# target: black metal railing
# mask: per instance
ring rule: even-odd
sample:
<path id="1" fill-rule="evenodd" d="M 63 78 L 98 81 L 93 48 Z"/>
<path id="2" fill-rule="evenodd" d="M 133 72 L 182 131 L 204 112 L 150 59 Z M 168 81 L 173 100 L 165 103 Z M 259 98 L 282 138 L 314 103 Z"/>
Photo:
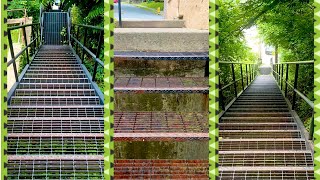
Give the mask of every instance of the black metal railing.
<path id="1" fill-rule="evenodd" d="M 26 63 L 21 68 L 21 64 L 20 63 L 20 68 L 24 70 L 26 67 L 26 65 L 29 65 L 34 57 L 34 56 L 39 49 L 40 45 L 41 45 L 40 30 L 40 23 L 33 23 L 35 24 L 30 24 L 18 26 L 8 27 L 8 39 L 11 56 L 11 58 L 7 63 L 7 67 L 13 65 L 13 69 L 15 77 L 16 82 L 20 82 L 19 75 L 16 60 L 20 58 L 19 57 L 25 53 L 26 57 L 25 56 Z M 24 46 L 22 50 L 16 54 L 15 55 L 12 39 L 12 34 L 10 33 L 14 30 L 18 30 L 16 29 L 22 29 L 23 36 Z M 31 34 L 30 43 L 28 43 L 27 38 L 26 28 L 27 28 L 30 27 L 31 29 Z"/>
<path id="2" fill-rule="evenodd" d="M 246 89 L 255 78 L 257 74 L 257 71 L 258 65 L 254 63 L 250 63 L 230 62 L 219 62 L 219 70 L 220 68 L 219 77 L 219 100 L 220 106 L 222 111 L 225 111 L 236 98 L 238 98 L 241 93 L 242 92 Z"/>
<path id="3" fill-rule="evenodd" d="M 302 91 L 303 90 L 297 90 L 299 89 L 303 89 L 302 85 L 306 85 L 306 84 L 309 80 L 313 85 L 313 73 L 314 61 L 300 61 L 296 62 L 289 62 L 277 63 L 272 65 L 272 73 L 280 88 L 283 92 L 285 96 L 290 103 L 292 111 L 293 110 L 298 110 L 298 104 L 299 102 L 297 98 L 300 97 L 305 103 L 309 105 L 312 110 L 311 120 L 309 128 L 309 140 L 313 140 L 314 128 L 314 105 L 313 101 L 308 98 Z M 301 79 L 299 76 L 299 73 L 309 74 L 306 76 L 304 76 L 304 78 L 308 77 L 312 79 Z M 302 68 L 307 68 L 313 72 L 308 73 L 305 71 L 301 71 L 302 66 L 305 66 Z M 308 88 L 309 89 L 313 89 L 312 85 Z M 301 82 L 303 80 L 304 80 L 305 83 Z M 299 84 L 300 84 L 301 87 L 299 88 Z M 294 74 L 293 76 L 290 74 Z M 299 83 L 299 77 L 300 81 Z"/>
<path id="4" fill-rule="evenodd" d="M 93 59 L 94 63 L 92 75 L 92 81 L 96 81 L 98 66 L 99 64 L 103 70 L 104 64 L 104 63 L 100 58 L 100 53 L 103 52 L 103 45 L 104 29 L 101 27 L 92 26 L 88 25 L 77 24 L 73 24 L 72 26 L 70 35 L 71 43 L 76 53 L 80 58 L 82 64 L 87 64 L 83 61 L 85 61 L 85 56 L 89 56 L 88 57 Z M 94 37 L 97 42 L 97 46 L 93 47 L 88 45 L 88 41 L 89 37 L 91 44 Z M 92 69 L 91 67 L 87 67 L 88 70 Z M 98 34 L 98 36 L 94 36 L 93 34 Z M 91 52 L 95 50 L 95 53 Z M 89 34 L 89 30 L 90 32 L 90 37 Z M 82 43 L 81 41 L 82 38 Z"/>

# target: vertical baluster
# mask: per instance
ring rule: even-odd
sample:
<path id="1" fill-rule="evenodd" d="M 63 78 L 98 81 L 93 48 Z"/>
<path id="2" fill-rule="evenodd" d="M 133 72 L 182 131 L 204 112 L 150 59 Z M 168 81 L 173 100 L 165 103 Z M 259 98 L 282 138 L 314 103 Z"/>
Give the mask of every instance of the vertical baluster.
<path id="1" fill-rule="evenodd" d="M 29 57 L 28 48 L 28 44 L 27 40 L 25 27 L 23 27 L 23 34 L 26 48 L 26 52 L 27 64 L 29 64 Z"/>
<path id="2" fill-rule="evenodd" d="M 12 31 L 8 30 L 8 38 L 9 46 L 10 50 L 11 58 L 12 59 L 15 57 L 14 52 L 12 41 L 11 32 Z M 16 64 L 15 59 L 13 62 L 13 68 L 15 76 L 16 82 L 18 82 L 18 76 Z"/>
<path id="3" fill-rule="evenodd" d="M 248 68 L 247 67 L 248 65 L 246 63 L 245 67 L 246 71 L 246 77 L 247 87 L 249 85 L 248 78 Z"/>
<path id="4" fill-rule="evenodd" d="M 310 131 L 309 134 L 309 140 L 313 140 L 314 130 L 314 111 L 313 109 L 312 115 L 312 119 L 311 119 L 309 131 Z"/>
<path id="5" fill-rule="evenodd" d="M 292 110 L 296 109 L 295 108 L 296 102 L 296 94 L 295 90 L 297 89 L 298 77 L 299 64 L 296 64 L 295 75 L 294 80 L 294 84 L 293 97 Z"/>
<path id="6" fill-rule="evenodd" d="M 288 83 L 286 82 L 288 82 L 289 68 L 289 64 L 286 64 L 286 73 L 285 86 L 285 96 L 287 97 Z"/>
<path id="7" fill-rule="evenodd" d="M 241 80 L 242 86 L 242 90 L 244 90 L 244 84 L 243 77 L 243 73 L 242 64 L 240 64 Z"/>
<path id="8" fill-rule="evenodd" d="M 87 33 L 87 28 L 85 28 L 85 30 L 83 40 L 83 46 L 86 47 L 86 43 L 87 37 L 86 39 Z M 83 47 L 82 52 L 82 59 L 81 57 L 82 64 L 84 62 L 84 58 L 85 50 Z"/>
<path id="9" fill-rule="evenodd" d="M 99 55 L 101 51 L 100 49 L 101 49 L 103 41 L 103 31 L 100 31 L 99 40 L 98 46 L 96 54 L 96 58 L 99 58 Z M 92 80 L 95 81 L 96 77 L 97 70 L 98 64 L 97 60 L 96 62 L 95 60 L 93 75 Z"/>
<path id="10" fill-rule="evenodd" d="M 231 64 L 232 68 L 232 75 L 234 86 L 235 97 L 237 97 L 237 86 L 235 77 L 234 64 Z"/>
<path id="11" fill-rule="evenodd" d="M 281 64 L 281 90 L 283 90 L 283 75 L 284 67 L 283 69 L 284 64 Z"/>
<path id="12" fill-rule="evenodd" d="M 225 111 L 224 97 L 223 94 L 222 87 L 220 79 L 220 75 L 219 77 L 219 101 L 221 104 L 222 110 Z"/>

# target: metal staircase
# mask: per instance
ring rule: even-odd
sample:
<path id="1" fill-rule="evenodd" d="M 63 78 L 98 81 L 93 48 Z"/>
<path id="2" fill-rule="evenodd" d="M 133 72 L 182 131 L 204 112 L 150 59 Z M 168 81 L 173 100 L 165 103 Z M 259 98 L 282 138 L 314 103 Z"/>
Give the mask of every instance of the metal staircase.
<path id="1" fill-rule="evenodd" d="M 33 55 L 17 79 L 17 81 L 9 93 L 8 110 L 8 120 L 7 124 L 8 132 L 7 146 L 8 162 L 8 179 L 103 179 L 104 168 L 103 161 L 103 146 L 104 140 L 103 131 L 104 127 L 103 116 L 104 112 L 103 107 L 103 97 L 94 80 L 80 59 L 71 43 L 67 45 L 60 41 L 67 38 L 59 36 L 59 33 L 64 26 L 61 22 L 65 23 L 69 22 L 69 13 L 55 12 L 41 14 L 46 23 L 40 23 L 44 26 L 42 29 L 43 39 L 36 36 L 28 45 L 26 41 L 26 47 L 32 47 Z M 38 29 L 31 25 L 27 25 L 32 27 L 36 34 L 40 34 Z M 15 58 L 8 65 L 15 64 Z M 54 22 L 57 22 L 59 26 L 55 26 Z M 28 53 L 28 49 L 23 50 Z"/>
<path id="2" fill-rule="evenodd" d="M 220 129 L 219 152 L 219 168 L 221 180 L 256 179 L 314 179 L 313 172 L 313 154 L 312 149 L 301 127 L 293 115 L 273 76 L 269 75 L 259 75 L 236 100 L 229 108 L 220 119 L 219 125 Z"/>
<path id="3" fill-rule="evenodd" d="M 153 142 L 183 142 L 192 143 L 192 141 L 200 141 L 206 143 L 209 137 L 208 132 L 209 127 L 208 122 L 208 116 L 207 112 L 173 112 L 159 111 L 155 112 L 133 111 L 123 112 L 115 109 L 115 128 L 114 138 L 115 142 L 133 142 L 133 141 L 146 143 Z M 186 158 L 182 159 L 171 157 L 166 153 L 166 159 L 154 157 L 142 159 L 137 159 L 135 155 L 133 159 L 117 159 L 115 162 L 115 179 L 208 179 L 208 170 L 209 168 L 207 159 L 190 159 Z M 116 72 L 115 84 L 114 91 L 120 95 L 124 93 L 137 94 L 143 93 L 146 94 L 161 94 L 194 93 L 207 94 L 209 89 L 207 77 L 139 77 L 133 76 L 118 77 Z M 115 51 L 115 61 L 125 61 L 142 60 L 146 62 L 151 60 L 154 61 L 182 61 L 189 60 L 206 62 L 208 66 L 208 53 L 203 52 L 199 53 L 179 52 L 119 52 Z M 206 76 L 209 72 L 204 72 Z"/>

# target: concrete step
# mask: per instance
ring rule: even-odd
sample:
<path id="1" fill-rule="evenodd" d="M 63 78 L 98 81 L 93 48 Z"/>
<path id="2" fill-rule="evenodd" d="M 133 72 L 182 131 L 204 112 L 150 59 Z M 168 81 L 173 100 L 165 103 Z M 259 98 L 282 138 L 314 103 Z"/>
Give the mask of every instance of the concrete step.
<path id="1" fill-rule="evenodd" d="M 132 51 L 161 52 L 209 52 L 209 45 L 208 40 L 209 34 L 208 30 L 199 30 L 183 28 L 115 28 L 115 40 L 114 45 L 115 51 Z"/>
<path id="2" fill-rule="evenodd" d="M 185 21 L 183 20 L 123 20 L 122 23 L 122 28 L 184 28 L 185 26 Z M 119 23 L 117 20 L 115 23 L 116 28 L 120 28 Z"/>

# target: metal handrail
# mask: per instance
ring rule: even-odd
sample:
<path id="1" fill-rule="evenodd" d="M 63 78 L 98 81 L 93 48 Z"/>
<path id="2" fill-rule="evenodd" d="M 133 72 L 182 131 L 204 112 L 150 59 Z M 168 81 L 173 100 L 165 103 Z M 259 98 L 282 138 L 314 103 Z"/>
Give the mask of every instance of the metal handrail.
<path id="1" fill-rule="evenodd" d="M 312 117 L 309 129 L 310 130 L 309 135 L 309 140 L 313 140 L 314 128 L 314 102 L 309 99 L 301 92 L 297 89 L 299 72 L 299 66 L 303 64 L 312 65 L 314 64 L 314 61 L 297 61 L 295 62 L 286 62 L 276 63 L 272 65 L 272 69 L 273 75 L 278 83 L 279 83 L 280 89 L 285 92 L 284 93 L 285 97 L 289 96 L 288 95 L 288 86 L 293 89 L 293 94 L 291 110 L 295 110 L 296 106 L 296 101 L 297 95 L 305 101 L 312 109 Z M 289 66 L 294 64 L 295 68 L 294 83 L 293 85 L 288 81 L 289 77 Z M 284 75 L 284 66 L 287 66 L 285 67 L 286 69 L 285 78 L 283 77 Z M 283 90 L 283 83 L 286 83 L 284 84 L 285 86 Z"/>
<path id="2" fill-rule="evenodd" d="M 42 40 L 37 40 L 40 38 L 40 34 L 38 34 L 38 30 L 34 32 L 34 27 L 39 26 L 38 28 L 40 28 L 40 23 L 32 23 L 34 24 L 29 24 L 17 26 L 10 27 L 6 28 L 8 29 L 8 39 L 10 51 L 12 59 L 8 61 L 7 66 L 9 67 L 12 63 L 13 65 L 13 66 L 16 82 L 19 82 L 19 78 L 16 64 L 15 60 L 25 52 L 26 52 L 27 64 L 30 64 L 31 61 L 29 57 L 29 52 L 28 48 L 32 46 L 32 54 L 35 54 L 36 50 L 38 50 L 40 45 L 40 41 Z M 13 30 L 19 29 L 22 28 L 24 38 L 25 46 L 19 53 L 15 54 L 14 52 L 11 34 L 12 29 Z M 32 29 L 32 35 L 33 39 L 29 41 L 31 42 L 28 45 L 26 34 L 26 27 L 31 27 Z M 36 32 L 36 35 L 33 34 Z"/>
<path id="3" fill-rule="evenodd" d="M 236 62 L 232 62 L 220 61 L 219 64 L 230 65 L 231 65 L 232 75 L 232 81 L 226 85 L 222 87 L 222 86 L 219 75 L 219 101 L 222 107 L 222 111 L 226 111 L 226 106 L 227 108 L 233 101 L 232 99 L 230 102 L 226 102 L 228 103 L 227 107 L 225 104 L 226 104 L 225 99 L 223 95 L 223 91 L 233 85 L 234 93 L 234 99 L 236 99 L 240 96 L 239 95 L 237 91 L 238 86 L 237 85 L 238 82 L 241 81 L 242 91 L 243 92 L 255 78 L 256 74 L 257 76 L 256 69 L 257 63 Z M 236 80 L 235 71 L 235 67 L 236 65 L 240 65 L 240 74 L 241 78 L 237 79 Z M 243 72 L 243 65 L 245 68 L 245 72 Z M 246 82 L 246 86 L 244 85 L 245 83 L 243 82 Z"/>
<path id="4" fill-rule="evenodd" d="M 99 54 L 100 54 L 103 43 L 104 28 L 95 26 L 79 24 L 72 24 L 74 28 L 77 27 L 76 37 L 70 33 L 70 39 L 76 42 L 75 47 L 75 49 L 76 53 L 79 46 L 82 50 L 82 52 L 81 63 L 83 64 L 85 52 L 91 56 L 95 61 L 92 78 L 92 81 L 95 81 L 97 72 L 98 65 L 104 67 L 104 62 L 100 59 L 99 58 Z M 87 46 L 86 48 L 87 31 L 88 29 L 92 29 L 100 31 L 98 45 L 96 53 L 93 53 Z M 80 28 L 84 28 L 85 32 L 84 33 L 83 43 L 80 42 L 79 38 L 79 34 Z"/>

